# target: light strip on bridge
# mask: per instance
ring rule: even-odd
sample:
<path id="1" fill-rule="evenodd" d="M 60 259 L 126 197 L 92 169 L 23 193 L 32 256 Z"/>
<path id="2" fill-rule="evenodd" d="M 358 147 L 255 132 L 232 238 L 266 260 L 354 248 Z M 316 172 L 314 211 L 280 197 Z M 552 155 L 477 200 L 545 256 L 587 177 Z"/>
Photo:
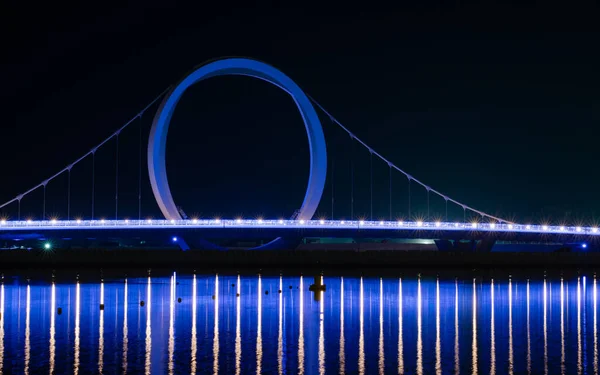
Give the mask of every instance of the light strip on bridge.
<path id="1" fill-rule="evenodd" d="M 494 232 L 523 233 L 542 233 L 588 235 L 600 235 L 598 227 L 533 225 L 497 223 L 468 223 L 446 222 L 401 221 L 325 220 L 281 220 L 246 219 L 224 220 L 220 219 L 204 220 L 197 219 L 183 220 L 149 220 L 84 220 L 12 221 L 0 220 L 0 231 L 40 229 L 44 230 L 109 229 L 163 228 L 270 228 L 309 229 L 320 228 L 324 229 L 373 230 L 414 230 L 437 231 L 471 231 Z"/>

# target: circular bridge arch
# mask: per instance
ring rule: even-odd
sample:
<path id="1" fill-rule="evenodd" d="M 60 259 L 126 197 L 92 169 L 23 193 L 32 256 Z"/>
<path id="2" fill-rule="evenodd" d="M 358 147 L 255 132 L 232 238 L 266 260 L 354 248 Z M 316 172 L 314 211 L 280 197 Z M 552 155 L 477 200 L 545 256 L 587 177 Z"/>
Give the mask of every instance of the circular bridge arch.
<path id="1" fill-rule="evenodd" d="M 318 207 L 324 188 L 327 172 L 327 159 L 325 138 L 321 124 L 317 114 L 309 99 L 296 83 L 279 70 L 265 63 L 256 60 L 244 58 L 224 58 L 203 64 L 182 79 L 164 98 L 154 118 L 150 134 L 148 148 L 148 167 L 150 180 L 153 192 L 158 205 L 166 219 L 177 220 L 183 219 L 172 197 L 167 176 L 165 154 L 168 129 L 174 111 L 178 102 L 185 91 L 192 85 L 208 78 L 227 75 L 238 75 L 254 77 L 270 83 L 280 88 L 289 94 L 296 104 L 304 122 L 308 137 L 310 157 L 310 172 L 305 197 L 296 219 L 310 220 Z"/>

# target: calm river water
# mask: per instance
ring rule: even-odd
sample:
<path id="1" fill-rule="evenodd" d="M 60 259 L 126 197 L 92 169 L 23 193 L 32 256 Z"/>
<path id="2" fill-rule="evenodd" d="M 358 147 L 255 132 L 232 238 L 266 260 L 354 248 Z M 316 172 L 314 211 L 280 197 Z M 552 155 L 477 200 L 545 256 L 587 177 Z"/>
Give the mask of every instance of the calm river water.
<path id="1" fill-rule="evenodd" d="M 5 280 L 0 293 L 0 374 L 80 373 L 225 374 L 401 373 L 412 374 L 567 374 L 598 373 L 598 323 L 596 282 L 593 276 L 553 280 L 468 279 L 324 277 L 325 292 L 308 290 L 314 277 L 211 275 L 174 275 L 170 277 L 112 279 L 97 283 L 47 283 Z"/>

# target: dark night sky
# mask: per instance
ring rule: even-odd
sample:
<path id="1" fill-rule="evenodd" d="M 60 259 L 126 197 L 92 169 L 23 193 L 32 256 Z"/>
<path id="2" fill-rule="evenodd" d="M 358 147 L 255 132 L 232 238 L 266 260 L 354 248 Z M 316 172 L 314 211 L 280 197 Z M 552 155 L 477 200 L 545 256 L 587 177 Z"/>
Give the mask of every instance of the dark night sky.
<path id="1" fill-rule="evenodd" d="M 33 3 L 3 4 L 0 16 L 3 55 L 0 73 L 2 107 L 0 201 L 4 202 L 62 168 L 117 129 L 169 85 L 206 60 L 222 56 L 250 56 L 272 64 L 286 73 L 355 133 L 407 171 L 446 194 L 482 210 L 516 220 L 587 220 L 600 218 L 598 147 L 600 116 L 600 35 L 597 24 L 600 6 L 586 3 L 519 2 L 519 6 L 489 1 L 483 5 L 423 2 L 400 9 L 300 8 L 262 5 L 214 9 L 176 7 L 169 2 L 102 3 L 102 7 L 54 3 L 33 9 Z M 289 216 L 303 199 L 308 169 L 308 149 L 303 125 L 291 99 L 270 84 L 243 77 L 225 77 L 206 81 L 192 88 L 181 101 L 172 122 L 168 145 L 169 178 L 177 202 L 188 212 L 206 215 Z M 349 216 L 349 157 L 356 159 L 356 213 L 365 214 L 369 211 L 369 153 L 357 149 L 323 117 L 330 155 L 335 164 L 335 208 L 337 217 Z M 124 216 L 137 213 L 138 123 L 121 136 L 120 210 Z M 97 155 L 98 216 L 114 216 L 114 143 Z M 90 161 L 73 170 L 73 214 L 89 215 L 91 165 Z M 388 167 L 375 163 L 375 217 L 388 217 Z M 48 212 L 65 217 L 65 177 L 48 188 Z M 406 182 L 400 175 L 394 175 L 394 215 L 406 215 Z M 160 216 L 151 196 L 146 172 L 143 193 L 143 215 Z M 40 194 L 24 202 L 23 213 L 40 217 Z M 319 213 L 330 215 L 331 199 L 329 182 Z M 143 117 L 144 147 L 155 107 Z M 415 211 L 423 211 L 425 195 L 415 190 Z M 432 212 L 443 212 L 443 203 L 432 199 Z"/>

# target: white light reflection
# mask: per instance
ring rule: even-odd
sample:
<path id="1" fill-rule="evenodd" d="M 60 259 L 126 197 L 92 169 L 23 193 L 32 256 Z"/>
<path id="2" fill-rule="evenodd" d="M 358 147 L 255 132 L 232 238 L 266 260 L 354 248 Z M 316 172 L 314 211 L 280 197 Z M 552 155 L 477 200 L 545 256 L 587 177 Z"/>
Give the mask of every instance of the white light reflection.
<path id="1" fill-rule="evenodd" d="M 509 340 L 508 363 L 508 373 L 513 375 L 514 367 L 514 363 L 513 358 L 514 360 L 513 349 L 513 338 L 512 331 L 513 333 L 512 320 L 512 282 L 510 278 L 508 283 L 509 289 L 508 293 L 509 297 Z"/>
<path id="2" fill-rule="evenodd" d="M 304 304 L 303 297 L 304 293 L 303 284 L 303 275 L 300 278 L 300 300 L 299 325 L 298 348 L 298 371 L 299 375 L 304 374 L 304 359 L 305 355 L 304 350 L 304 329 L 303 325 L 304 319 Z"/>
<path id="3" fill-rule="evenodd" d="M 74 351 L 74 375 L 77 375 L 79 371 L 79 367 L 80 359 L 79 361 L 80 349 L 80 300 L 81 302 L 80 295 L 80 285 L 79 280 L 76 285 L 76 305 L 75 324 L 75 328 Z"/>
<path id="4" fill-rule="evenodd" d="M 456 279 L 455 284 L 455 332 L 454 353 L 455 357 L 454 358 L 454 373 L 458 375 L 460 372 L 459 345 L 459 324 L 458 315 L 459 317 L 458 310 L 459 306 L 458 291 L 458 282 Z"/>
<path id="5" fill-rule="evenodd" d="M 217 273 L 215 279 L 215 287 L 214 318 L 213 350 L 213 373 L 216 375 L 219 371 L 219 306 L 219 278 Z M 259 332 L 261 328 L 260 313 L 261 308 L 260 301 L 260 275 L 259 278 L 259 319 L 258 328 Z M 257 356 L 258 354 L 258 340 L 257 342 Z M 259 334 L 259 341 L 260 339 L 260 332 Z"/>
<path id="6" fill-rule="evenodd" d="M 442 373 L 441 364 L 441 349 L 440 326 L 440 298 L 439 281 L 439 277 L 436 281 L 436 343 L 435 347 L 436 359 L 436 364 L 435 366 L 436 370 L 436 374 L 440 375 Z"/>
<path id="7" fill-rule="evenodd" d="M 421 290 L 420 275 L 418 279 L 417 300 L 417 344 L 416 373 L 419 375 L 423 375 L 423 356 L 422 349 L 423 351 L 422 336 L 422 303 Z"/>
<path id="8" fill-rule="evenodd" d="M 379 350 L 378 357 L 379 373 L 383 375 L 385 372 L 384 346 L 383 317 L 383 287 L 382 278 L 380 278 L 379 309 Z"/>
<path id="9" fill-rule="evenodd" d="M 358 369 L 360 375 L 365 374 L 365 364 L 364 341 L 364 300 L 363 283 L 363 279 L 361 276 L 360 283 L 359 308 L 359 342 L 358 365 Z"/>
<path id="10" fill-rule="evenodd" d="M 191 343 L 190 374 L 195 375 L 197 368 L 197 326 L 196 328 L 197 320 L 197 281 L 195 273 L 193 278 L 192 303 L 192 318 L 191 339 Z M 237 346 L 237 340 L 236 343 Z"/>
<path id="11" fill-rule="evenodd" d="M 278 367 L 278 373 L 283 375 L 283 304 L 283 294 L 282 277 L 280 274 L 279 287 L 279 303 L 278 326 L 278 347 L 277 351 Z"/>
<path id="12" fill-rule="evenodd" d="M 560 297 L 561 309 L 560 307 L 561 313 L 561 374 L 563 374 L 564 375 L 565 371 L 565 356 L 564 333 L 564 289 L 563 280 L 561 277 L 561 284 Z"/>
<path id="13" fill-rule="evenodd" d="M 30 311 L 31 313 L 30 304 L 30 286 L 28 283 L 27 287 L 26 306 L 25 341 L 25 345 L 24 362 L 25 360 L 24 369 L 24 374 L 29 375 L 30 349 Z"/>
<path id="14" fill-rule="evenodd" d="M 236 297 L 237 295 L 236 310 L 236 327 L 235 350 L 235 365 L 236 371 L 234 372 L 238 375 L 241 373 L 241 349 L 242 351 L 241 342 L 241 311 L 240 307 L 241 303 L 241 297 L 239 297 L 241 292 L 240 279 L 240 275 L 238 275 L 237 282 L 237 292 Z"/>
<path id="15" fill-rule="evenodd" d="M 577 364 L 578 374 L 582 373 L 582 357 L 581 326 L 581 287 L 580 278 L 578 278 L 577 283 Z"/>
<path id="16" fill-rule="evenodd" d="M 104 310 L 102 307 L 100 310 L 99 322 L 99 326 L 98 359 L 98 370 L 99 374 L 103 374 L 103 366 L 104 344 Z M 100 285 L 100 304 L 104 306 L 104 285 L 103 280 Z"/>
<path id="17" fill-rule="evenodd" d="M 169 374 L 174 374 L 174 362 L 173 362 L 175 346 L 174 329 L 174 310 L 175 288 L 175 276 L 173 275 L 170 279 L 170 288 L 169 311 L 169 328 L 168 351 L 168 370 Z"/>
<path id="18" fill-rule="evenodd" d="M 473 303 L 472 312 L 472 370 L 472 374 L 475 375 L 478 373 L 478 364 L 477 343 L 477 323 L 476 318 L 477 314 L 476 309 L 477 311 L 477 307 L 476 300 L 477 302 L 476 291 L 476 281 L 477 280 L 473 279 L 473 290 L 472 305 Z"/>
<path id="19" fill-rule="evenodd" d="M 403 346 L 403 303 L 402 284 L 402 280 L 400 277 L 399 282 L 398 313 L 399 330 L 398 333 L 398 374 L 404 374 Z"/>
<path id="20" fill-rule="evenodd" d="M 318 344 L 319 346 L 318 350 L 319 366 L 319 375 L 325 375 L 325 348 L 324 343 L 325 345 L 324 334 L 324 299 L 323 290 L 319 290 L 319 296 L 320 294 L 319 303 L 319 307 L 320 311 L 319 318 L 319 340 Z M 324 284 L 322 275 L 320 279 L 321 285 L 325 285 Z"/>
<path id="21" fill-rule="evenodd" d="M 262 374 L 262 359 L 263 355 L 262 350 L 262 283 L 261 276 L 259 273 L 258 280 L 258 299 L 257 308 L 258 312 L 257 321 L 257 330 L 256 353 L 256 368 L 257 366 L 256 374 Z"/>
<path id="22" fill-rule="evenodd" d="M 151 375 L 151 349 L 152 345 L 151 330 L 151 278 L 149 275 L 147 285 L 147 296 L 146 307 L 147 305 L 146 314 L 146 327 L 145 350 L 145 375 Z"/>
<path id="23" fill-rule="evenodd" d="M 593 320 L 594 319 L 593 333 L 594 339 L 593 361 L 594 371 L 594 375 L 598 375 L 598 351 L 597 328 L 597 296 L 596 281 L 596 277 L 594 274 L 593 291 L 594 314 Z"/>
<path id="24" fill-rule="evenodd" d="M 123 351 L 122 366 L 123 374 L 127 374 L 128 356 L 128 282 L 125 278 L 124 291 L 124 302 L 123 334 Z"/>
<path id="25" fill-rule="evenodd" d="M 5 336 L 4 327 L 4 315 L 5 317 L 4 310 L 4 302 L 5 298 L 4 291 L 4 283 L 2 283 L 0 287 L 1 288 L 0 293 L 0 373 L 1 373 L 3 369 L 4 351 L 4 334 Z"/>
<path id="26" fill-rule="evenodd" d="M 49 351 L 49 373 L 54 375 L 55 361 L 55 353 L 56 347 L 55 332 L 56 294 L 55 284 L 53 281 L 51 288 L 51 297 L 50 328 Z M 4 299 L 4 292 L 2 289 L 2 302 Z"/>
<path id="27" fill-rule="evenodd" d="M 495 302 L 494 293 L 494 282 L 492 278 L 490 287 L 491 307 L 491 318 L 490 329 L 491 335 L 490 342 L 491 340 L 490 349 L 490 375 L 496 375 L 496 363 L 495 340 L 495 333 L 494 310 L 494 306 Z"/>
<path id="28" fill-rule="evenodd" d="M 544 374 L 547 375 L 548 373 L 548 347 L 547 324 L 547 282 L 544 278 L 543 289 L 543 323 L 544 345 Z"/>
<path id="29" fill-rule="evenodd" d="M 531 375 L 531 354 L 530 333 L 530 316 L 529 312 L 530 308 L 529 309 L 530 303 L 529 282 L 529 280 L 527 280 L 526 292 L 527 314 L 527 373 Z"/>
<path id="30" fill-rule="evenodd" d="M 340 292 L 340 325 L 339 360 L 340 369 L 339 371 L 340 375 L 345 374 L 345 348 L 344 325 L 344 282 L 343 277 L 341 277 Z"/>

